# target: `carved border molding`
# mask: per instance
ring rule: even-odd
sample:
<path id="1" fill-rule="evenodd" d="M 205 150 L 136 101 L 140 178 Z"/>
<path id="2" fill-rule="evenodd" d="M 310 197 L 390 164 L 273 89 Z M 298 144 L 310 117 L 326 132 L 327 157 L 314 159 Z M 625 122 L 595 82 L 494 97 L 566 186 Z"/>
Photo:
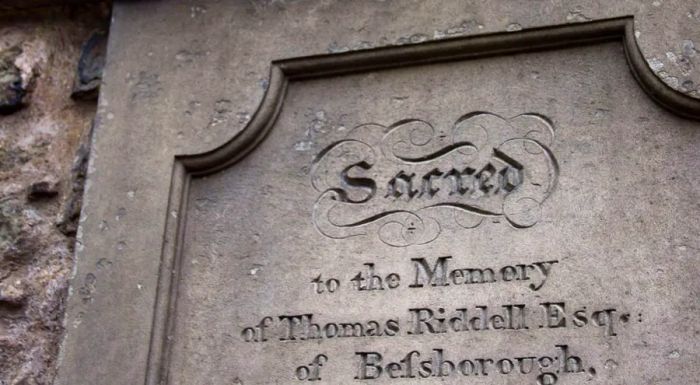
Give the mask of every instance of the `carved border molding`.
<path id="1" fill-rule="evenodd" d="M 616 41 L 623 44 L 630 69 L 644 91 L 658 104 L 676 114 L 700 121 L 700 101 L 672 89 L 656 76 L 646 63 L 634 36 L 634 19 L 630 16 L 590 22 L 529 29 L 516 32 L 507 32 L 451 38 L 410 45 L 385 47 L 334 54 L 319 55 L 272 61 L 269 86 L 258 109 L 247 126 L 227 142 L 213 150 L 199 154 L 177 156 L 174 163 L 161 260 L 145 385 L 167 385 L 170 360 L 170 339 L 174 330 L 178 288 L 182 262 L 180 246 L 185 232 L 188 191 L 191 179 L 216 172 L 235 164 L 261 143 L 274 125 L 285 98 L 287 87 L 291 81 L 394 68 L 546 50 Z"/>

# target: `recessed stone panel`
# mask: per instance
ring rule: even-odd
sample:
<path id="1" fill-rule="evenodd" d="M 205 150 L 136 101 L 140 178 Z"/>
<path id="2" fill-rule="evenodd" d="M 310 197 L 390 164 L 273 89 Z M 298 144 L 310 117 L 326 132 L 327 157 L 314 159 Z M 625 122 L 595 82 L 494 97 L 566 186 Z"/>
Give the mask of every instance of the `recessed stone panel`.
<path id="1" fill-rule="evenodd" d="M 311 381 L 327 384 L 374 383 L 584 384 L 641 383 L 662 373 L 680 383 L 692 383 L 693 369 L 675 369 L 689 365 L 696 348 L 682 341 L 695 338 L 688 316 L 697 300 L 683 283 L 692 281 L 697 268 L 690 258 L 698 227 L 677 221 L 680 214 L 697 209 L 697 133 L 692 124 L 657 107 L 637 84 L 627 65 L 622 43 L 614 42 L 577 47 L 291 81 L 268 135 L 254 150 L 229 168 L 192 179 L 186 199 L 175 310 L 171 313 L 170 358 L 166 375 L 170 384 L 290 384 Z"/>

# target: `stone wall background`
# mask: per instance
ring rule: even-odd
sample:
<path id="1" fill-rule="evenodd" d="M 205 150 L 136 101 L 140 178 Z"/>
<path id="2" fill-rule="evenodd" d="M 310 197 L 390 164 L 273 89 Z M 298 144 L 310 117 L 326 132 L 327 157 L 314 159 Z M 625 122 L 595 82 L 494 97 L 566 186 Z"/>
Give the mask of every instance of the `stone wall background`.
<path id="1" fill-rule="evenodd" d="M 0 385 L 50 384 L 54 376 L 59 343 L 62 335 L 64 306 L 70 273 L 73 267 L 73 254 L 89 145 L 89 135 L 96 109 L 96 99 L 78 100 L 71 97 L 83 46 L 94 32 L 108 29 L 110 7 L 105 2 L 64 6 L 23 9 L 0 8 Z"/>

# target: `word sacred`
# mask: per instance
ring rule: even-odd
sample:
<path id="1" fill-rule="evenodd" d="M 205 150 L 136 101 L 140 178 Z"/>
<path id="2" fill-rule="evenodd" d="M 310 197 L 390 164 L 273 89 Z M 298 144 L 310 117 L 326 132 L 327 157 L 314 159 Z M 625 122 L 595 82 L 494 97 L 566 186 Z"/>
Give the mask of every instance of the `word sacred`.
<path id="1" fill-rule="evenodd" d="M 448 181 L 446 190 L 449 195 L 463 196 L 470 193 L 473 197 L 490 194 L 494 195 L 500 192 L 505 195 L 523 183 L 523 166 L 500 151 L 494 148 L 494 161 L 487 163 L 478 173 L 474 168 L 468 167 L 462 169 L 452 168 L 446 171 L 434 168 L 417 179 L 421 182 L 416 183 L 416 173 L 407 174 L 404 170 L 399 171 L 387 184 L 387 192 L 384 197 L 397 199 L 404 198 L 408 200 L 415 198 L 432 198 L 442 189 L 435 184 L 441 180 Z M 353 186 L 354 178 L 348 178 L 346 171 L 341 175 L 341 179 L 347 186 Z M 419 189 L 414 188 L 417 184 L 421 185 Z"/>

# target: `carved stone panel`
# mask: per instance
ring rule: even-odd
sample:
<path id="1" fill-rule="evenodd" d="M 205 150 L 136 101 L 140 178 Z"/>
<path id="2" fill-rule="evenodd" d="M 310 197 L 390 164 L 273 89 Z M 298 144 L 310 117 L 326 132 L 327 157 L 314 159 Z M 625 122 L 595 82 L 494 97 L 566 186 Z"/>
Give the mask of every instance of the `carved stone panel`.
<path id="1" fill-rule="evenodd" d="M 697 256 L 700 130 L 698 102 L 668 91 L 663 84 L 648 79 L 649 70 L 630 40 L 631 18 L 564 27 L 273 62 L 268 94 L 247 128 L 220 148 L 207 154 L 177 158 L 150 357 L 149 382 L 177 385 L 216 384 L 428 384 L 690 384 L 697 380 L 697 340 L 698 272 Z"/>

